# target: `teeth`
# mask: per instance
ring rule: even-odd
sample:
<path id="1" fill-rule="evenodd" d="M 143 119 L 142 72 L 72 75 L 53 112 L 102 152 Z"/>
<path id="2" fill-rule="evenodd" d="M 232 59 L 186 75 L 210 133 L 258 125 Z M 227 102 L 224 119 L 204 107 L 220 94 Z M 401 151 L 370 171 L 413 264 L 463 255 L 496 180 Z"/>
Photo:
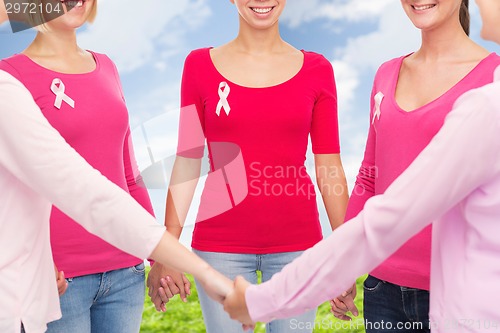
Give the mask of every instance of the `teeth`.
<path id="1" fill-rule="evenodd" d="M 435 5 L 433 4 L 429 4 L 431 5 L 424 5 L 416 6 L 418 5 L 413 5 L 413 8 L 418 11 L 421 11 L 429 9 L 434 7 Z"/>
<path id="2" fill-rule="evenodd" d="M 260 14 L 264 14 L 269 13 L 272 9 L 272 7 L 268 7 L 270 8 L 252 8 L 253 11 Z"/>
<path id="3" fill-rule="evenodd" d="M 60 1 L 64 3 L 69 7 L 71 8 L 76 7 L 81 7 L 83 6 L 84 0 L 67 0 L 63 1 Z"/>

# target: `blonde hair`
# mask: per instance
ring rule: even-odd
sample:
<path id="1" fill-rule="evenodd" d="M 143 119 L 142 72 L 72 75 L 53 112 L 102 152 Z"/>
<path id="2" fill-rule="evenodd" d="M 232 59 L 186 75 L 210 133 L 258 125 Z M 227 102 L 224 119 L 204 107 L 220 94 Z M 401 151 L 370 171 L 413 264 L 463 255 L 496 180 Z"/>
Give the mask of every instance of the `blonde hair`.
<path id="1" fill-rule="evenodd" d="M 35 11 L 35 13 L 31 13 L 31 10 L 27 15 L 27 23 L 36 29 L 40 32 L 47 32 L 51 29 L 46 25 L 47 21 L 46 17 L 45 17 L 43 12 L 39 11 Z M 93 23 L 96 17 L 97 13 L 97 0 L 93 0 L 92 7 L 89 15 L 87 18 L 86 22 Z M 35 3 L 37 9 L 39 6 L 43 6 L 42 0 L 31 0 L 32 3 Z"/>
<path id="2" fill-rule="evenodd" d="M 89 23 L 93 23 L 94 22 L 97 15 L 97 1 L 99 0 L 94 0 L 93 5 L 93 6 L 89 15 L 87 19 L 88 24 Z"/>

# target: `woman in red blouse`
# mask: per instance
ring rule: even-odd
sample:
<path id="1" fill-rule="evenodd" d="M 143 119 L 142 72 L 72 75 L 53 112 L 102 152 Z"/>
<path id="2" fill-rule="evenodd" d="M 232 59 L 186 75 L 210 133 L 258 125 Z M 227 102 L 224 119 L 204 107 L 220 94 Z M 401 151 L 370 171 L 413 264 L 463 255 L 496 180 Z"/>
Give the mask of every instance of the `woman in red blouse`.
<path id="1" fill-rule="evenodd" d="M 278 20 L 286 4 L 285 0 L 254 1 L 250 0 L 232 0 L 238 11 L 240 19 L 239 35 L 234 40 L 220 47 L 195 50 L 186 58 L 181 89 L 181 118 L 178 150 L 166 203 L 165 225 L 170 233 L 179 238 L 200 170 L 205 139 L 210 163 L 210 171 L 204 187 L 191 246 L 197 254 L 231 279 L 241 275 L 256 283 L 258 270 L 262 273 L 262 280 L 266 281 L 288 263 L 322 239 L 314 186 L 306 170 L 305 162 L 309 136 L 312 143 L 317 181 L 332 229 L 342 224 L 348 198 L 346 182 L 340 157 L 336 87 L 331 63 L 319 54 L 295 49 L 280 37 Z M 164 310 L 164 303 L 178 291 L 183 296 L 190 288 L 182 274 L 156 264 L 151 271 L 148 283 L 152 300 L 159 310 Z M 199 288 L 199 296 L 208 333 L 215 332 L 240 332 L 242 326 L 230 319 L 221 306 L 207 297 L 203 289 Z M 275 321 L 268 324 L 267 330 L 274 332 L 312 332 L 316 312 L 312 310 L 304 315 L 291 319 Z"/>

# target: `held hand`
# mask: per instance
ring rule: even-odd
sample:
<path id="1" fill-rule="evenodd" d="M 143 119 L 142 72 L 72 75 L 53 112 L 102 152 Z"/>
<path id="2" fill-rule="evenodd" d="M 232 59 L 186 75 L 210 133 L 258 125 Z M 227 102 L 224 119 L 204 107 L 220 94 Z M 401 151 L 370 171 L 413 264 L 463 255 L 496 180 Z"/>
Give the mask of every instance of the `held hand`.
<path id="1" fill-rule="evenodd" d="M 228 293 L 232 291 L 233 286 L 233 282 L 228 278 L 218 272 L 214 269 L 210 267 L 199 279 L 202 285 L 204 290 L 210 298 L 222 304 L 226 297 Z"/>
<path id="2" fill-rule="evenodd" d="M 351 312 L 354 316 L 358 316 L 358 310 L 354 303 L 354 301 L 357 292 L 356 287 L 356 283 L 349 289 L 350 290 L 345 291 L 342 295 L 335 299 L 330 302 L 331 306 L 331 310 L 335 317 L 341 320 L 348 321 L 352 320 L 352 317 L 347 316 L 347 312 Z"/>
<path id="3" fill-rule="evenodd" d="M 233 319 L 238 321 L 242 323 L 245 330 L 254 327 L 255 325 L 250 316 L 248 310 L 245 298 L 245 294 L 246 290 L 250 285 L 243 277 L 239 276 L 234 280 L 234 287 L 232 291 L 228 294 L 224 302 L 224 309 L 229 315 Z"/>
<path id="4" fill-rule="evenodd" d="M 185 275 L 174 270 L 171 270 L 171 274 L 167 275 L 166 278 L 162 278 L 160 281 L 162 286 L 169 298 L 172 298 L 174 295 L 179 294 L 179 296 L 183 302 L 187 302 L 187 296 L 191 295 L 191 283 Z"/>
<path id="5" fill-rule="evenodd" d="M 57 285 L 59 296 L 61 296 L 64 294 L 68 287 L 68 284 L 66 280 L 65 279 L 64 272 L 62 271 L 59 272 L 55 264 L 54 263 L 54 268 L 55 272 Z"/>
<path id="6" fill-rule="evenodd" d="M 174 297 L 174 295 L 179 294 L 181 299 L 185 302 L 187 302 L 186 295 L 190 295 L 190 290 L 191 284 L 184 274 L 157 263 L 155 263 L 150 270 L 147 281 L 148 294 L 157 311 L 161 312 L 165 312 L 166 310 L 165 304 L 168 303 L 170 298 Z"/>

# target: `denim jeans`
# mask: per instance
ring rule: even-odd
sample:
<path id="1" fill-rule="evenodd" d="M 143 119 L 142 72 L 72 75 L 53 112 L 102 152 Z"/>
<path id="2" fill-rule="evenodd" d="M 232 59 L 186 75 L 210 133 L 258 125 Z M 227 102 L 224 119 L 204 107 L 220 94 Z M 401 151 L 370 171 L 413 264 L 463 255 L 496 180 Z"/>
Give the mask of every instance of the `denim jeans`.
<path id="1" fill-rule="evenodd" d="M 61 296 L 61 303 L 62 319 L 49 323 L 47 333 L 126 333 L 138 333 L 140 329 L 145 293 L 145 271 L 144 262 L 136 266 L 102 273 L 86 275 L 68 279 L 68 288 L 65 294 Z"/>
<path id="2" fill-rule="evenodd" d="M 404 287 L 381 280 L 369 275 L 364 283 L 364 306 L 365 328 L 367 333 L 397 332 L 404 333 L 430 332 L 429 319 L 429 291 Z"/>
<path id="3" fill-rule="evenodd" d="M 262 281 L 267 281 L 276 273 L 280 271 L 284 266 L 292 261 L 302 253 L 302 251 L 260 255 L 252 254 L 239 254 L 198 251 L 193 249 L 194 252 L 217 270 L 229 278 L 234 279 L 237 275 L 241 275 L 248 281 L 252 283 L 257 283 L 257 271 L 262 271 Z M 199 299 L 201 304 L 203 314 L 207 333 L 236 333 L 243 332 L 241 324 L 231 319 L 220 304 L 210 299 L 203 290 L 198 281 L 196 281 Z M 316 315 L 316 309 L 292 318 L 272 321 L 266 325 L 266 332 L 270 333 L 307 333 L 312 332 Z"/>

